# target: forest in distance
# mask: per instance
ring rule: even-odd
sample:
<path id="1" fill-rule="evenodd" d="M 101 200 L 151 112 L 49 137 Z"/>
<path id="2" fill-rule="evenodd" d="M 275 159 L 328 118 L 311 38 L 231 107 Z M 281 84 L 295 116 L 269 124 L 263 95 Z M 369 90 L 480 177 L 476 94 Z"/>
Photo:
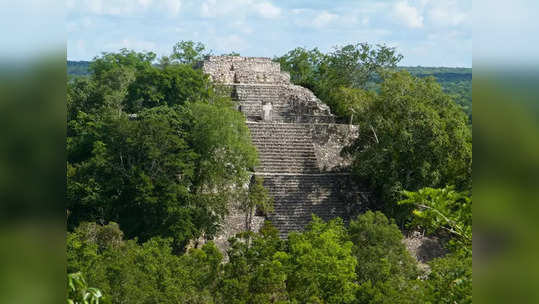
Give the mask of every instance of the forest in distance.
<path id="1" fill-rule="evenodd" d="M 202 43 L 182 41 L 173 46 L 170 54 L 159 58 L 153 52 L 138 52 L 126 49 L 98 56 L 91 62 L 68 62 L 67 103 L 67 290 L 69 303 L 275 303 L 288 304 L 311 303 L 472 303 L 472 182 L 471 69 L 451 68 L 398 67 L 402 57 L 395 48 L 365 43 L 345 45 L 324 53 L 316 49 L 296 48 L 273 60 L 280 63 L 282 70 L 289 72 L 293 83 L 311 89 L 339 119 L 369 128 L 360 128 L 358 138 L 343 151 L 353 160 L 351 167 L 355 183 L 368 187 L 376 198 L 365 212 L 345 223 L 341 218 L 325 221 L 314 216 L 305 231 L 291 233 L 283 240 L 269 221 L 258 231 L 245 231 L 228 240 L 228 250 L 221 252 L 211 240 L 217 234 L 232 200 L 239 202 L 241 210 L 248 212 L 258 208 L 271 213 L 272 201 L 260 178 L 251 179 L 250 174 L 259 162 L 257 152 L 251 141 L 244 115 L 238 111 L 230 97 L 224 96 L 197 65 L 208 52 Z M 416 231 L 439 239 L 446 254 L 428 262 L 427 269 L 421 267 L 402 242 L 405 232 Z M 192 246 L 192 241 L 201 237 L 209 240 L 202 246 Z M 233 186 L 249 183 L 245 188 Z"/>

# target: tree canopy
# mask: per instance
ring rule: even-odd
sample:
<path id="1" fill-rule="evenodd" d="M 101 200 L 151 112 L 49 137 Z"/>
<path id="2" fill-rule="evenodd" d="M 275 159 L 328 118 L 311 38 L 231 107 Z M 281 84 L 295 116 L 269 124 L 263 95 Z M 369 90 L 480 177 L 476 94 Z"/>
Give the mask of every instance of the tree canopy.
<path id="1" fill-rule="evenodd" d="M 471 132 L 467 124 L 467 117 L 433 79 L 419 79 L 411 76 L 406 72 L 398 72 L 387 77 L 381 85 L 380 92 L 375 95 L 355 121 L 361 126 L 358 139 L 348 151 L 354 158 L 353 170 L 361 181 L 371 186 L 385 204 L 386 211 L 393 216 L 398 216 L 394 212 L 397 208 L 395 203 L 400 199 L 402 190 L 416 191 L 424 187 L 443 187 L 447 185 L 454 185 L 461 190 L 471 189 Z"/>
<path id="2" fill-rule="evenodd" d="M 155 54 L 123 50 L 119 53 L 106 53 L 95 59 L 91 67 L 92 73 L 88 79 L 76 79 L 68 84 L 68 136 L 67 140 L 68 182 L 68 226 L 72 229 L 84 220 L 102 223 L 117 222 L 129 238 L 136 237 L 143 241 L 155 236 L 172 237 L 176 250 L 181 250 L 189 239 L 202 235 L 214 236 L 221 220 L 227 213 L 227 202 L 234 195 L 239 195 L 242 185 L 249 181 L 249 172 L 257 165 L 257 155 L 241 113 L 235 110 L 231 101 L 218 95 L 205 75 L 189 65 L 176 63 L 163 67 L 154 65 Z"/>

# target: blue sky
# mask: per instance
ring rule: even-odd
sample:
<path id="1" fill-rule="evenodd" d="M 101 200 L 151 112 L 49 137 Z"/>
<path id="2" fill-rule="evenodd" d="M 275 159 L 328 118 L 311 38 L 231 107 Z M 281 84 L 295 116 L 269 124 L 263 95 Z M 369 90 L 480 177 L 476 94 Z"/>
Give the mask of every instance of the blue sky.
<path id="1" fill-rule="evenodd" d="M 359 42 L 380 43 L 395 47 L 405 56 L 400 65 L 445 66 L 472 67 L 472 5 L 470 0 L 332 0 L 289 0 L 283 1 L 269 0 L 73 0 L 67 0 L 67 55 L 69 60 L 89 60 L 104 51 L 110 52 L 125 48 L 155 52 L 159 55 L 169 54 L 174 44 L 181 40 L 201 41 L 216 54 L 220 54 L 235 51 L 247 56 L 268 56 L 281 55 L 298 46 L 309 48 L 317 47 L 323 51 L 329 51 L 333 46 Z"/>

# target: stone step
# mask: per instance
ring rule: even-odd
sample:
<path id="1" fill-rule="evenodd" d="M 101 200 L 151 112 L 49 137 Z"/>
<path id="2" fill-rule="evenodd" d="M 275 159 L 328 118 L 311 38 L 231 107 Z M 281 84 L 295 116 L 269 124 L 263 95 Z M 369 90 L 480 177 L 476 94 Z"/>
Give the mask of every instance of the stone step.
<path id="1" fill-rule="evenodd" d="M 281 143 L 285 142 L 290 143 L 295 143 L 308 144 L 312 145 L 312 138 L 305 136 L 301 135 L 291 136 L 281 135 L 283 136 L 275 136 L 279 134 L 274 134 L 276 135 L 265 135 L 261 136 L 251 135 L 252 139 L 253 142 L 264 143 Z"/>
<path id="2" fill-rule="evenodd" d="M 292 163 L 297 162 L 301 164 L 312 164 L 317 165 L 317 161 L 316 158 L 304 157 L 305 156 L 292 157 L 288 156 L 288 157 L 283 156 L 267 157 L 261 156 L 263 157 L 259 157 L 260 161 L 266 164 L 270 164 L 282 162 L 287 163 Z"/>
<path id="3" fill-rule="evenodd" d="M 312 146 L 312 141 L 307 139 L 303 137 L 289 137 L 283 136 L 280 138 L 275 137 L 271 136 L 263 137 L 251 136 L 253 142 L 259 143 L 262 144 L 266 143 L 269 144 L 282 144 L 286 142 L 286 143 L 293 144 L 297 143 L 298 144 L 307 144 L 311 146 Z"/>
<path id="4" fill-rule="evenodd" d="M 249 127 L 258 128 L 265 128 L 272 127 L 276 128 L 297 129 L 309 129 L 311 125 L 307 124 L 286 123 L 274 122 L 246 122 Z"/>
<path id="5" fill-rule="evenodd" d="M 263 155 L 266 153 L 285 153 L 289 155 L 302 155 L 305 153 L 313 154 L 314 152 L 312 148 L 301 148 L 297 147 L 294 149 L 277 148 L 275 147 L 272 148 L 268 147 L 269 148 L 261 147 L 257 147 L 257 152 L 258 150 L 259 155 Z"/>
<path id="6" fill-rule="evenodd" d="M 252 142 L 258 150 L 260 152 L 264 151 L 270 153 L 281 153 L 288 154 L 288 151 L 296 155 L 295 151 L 303 153 L 308 153 L 311 155 L 315 155 L 314 149 L 312 144 L 294 143 L 296 144 L 270 144 L 272 143 L 265 144 L 261 144 L 256 142 Z"/>
<path id="7" fill-rule="evenodd" d="M 256 168 L 257 172 L 265 173 L 279 173 L 279 169 L 280 170 L 284 171 L 282 173 L 319 173 L 319 169 L 315 166 L 296 166 L 290 165 L 278 166 L 272 165 L 274 166 L 264 166 L 258 167 Z"/>
<path id="8" fill-rule="evenodd" d="M 264 170 L 269 170 L 267 169 L 274 170 L 283 168 L 288 171 L 291 169 L 295 169 L 299 170 L 304 169 L 312 171 L 317 171 L 318 169 L 316 162 L 297 162 L 301 164 L 299 164 L 295 165 L 293 161 L 288 162 L 268 161 L 263 161 L 262 164 L 261 169 Z"/>
<path id="9" fill-rule="evenodd" d="M 287 153 L 293 154 L 308 153 L 312 155 L 314 155 L 314 150 L 312 146 L 303 146 L 299 145 L 292 147 L 284 145 L 275 145 L 271 146 L 255 145 L 258 151 L 258 152 L 262 154 L 266 152 L 271 153 L 284 153 L 289 154 Z"/>
<path id="10" fill-rule="evenodd" d="M 288 165 L 296 163 L 298 163 L 298 165 L 317 165 L 316 159 L 304 158 L 263 158 L 259 160 L 266 165 L 270 165 L 274 164 L 285 163 Z"/>
<path id="11" fill-rule="evenodd" d="M 287 165 L 285 166 L 271 166 L 257 167 L 255 171 L 265 173 L 263 172 L 272 173 L 281 173 L 279 172 L 286 173 L 318 173 L 319 171 L 318 167 L 312 166 L 295 166 Z"/>
<path id="12" fill-rule="evenodd" d="M 284 134 L 288 134 L 292 135 L 297 134 L 309 136 L 311 136 L 311 133 L 309 129 L 296 129 L 276 128 L 272 128 L 260 129 L 250 128 L 251 132 L 255 134 L 277 134 L 275 133 Z"/>
<path id="13" fill-rule="evenodd" d="M 285 139 L 296 140 L 300 139 L 307 142 L 312 143 L 312 137 L 310 133 L 298 132 L 274 132 L 270 131 L 262 132 L 254 132 L 250 131 L 253 140 L 274 140 Z"/>
<path id="14" fill-rule="evenodd" d="M 276 160 L 263 160 L 262 163 L 263 163 L 265 167 L 283 167 L 281 166 L 290 167 L 299 167 L 299 168 L 311 166 L 315 166 L 318 164 L 314 161 L 304 160 L 296 160 L 297 164 L 295 166 L 294 161 Z"/>

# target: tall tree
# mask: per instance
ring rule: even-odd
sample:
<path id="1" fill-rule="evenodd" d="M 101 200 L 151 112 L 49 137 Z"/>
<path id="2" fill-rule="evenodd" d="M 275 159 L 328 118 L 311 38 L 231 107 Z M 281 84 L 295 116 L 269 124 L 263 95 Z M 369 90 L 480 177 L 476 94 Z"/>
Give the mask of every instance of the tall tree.
<path id="1" fill-rule="evenodd" d="M 170 59 L 179 63 L 193 66 L 204 59 L 205 56 L 211 54 L 211 52 L 207 51 L 205 45 L 200 42 L 186 41 L 180 41 L 174 45 L 172 54 L 170 55 Z"/>
<path id="2" fill-rule="evenodd" d="M 381 86 L 380 91 L 357 122 L 361 127 L 358 139 L 348 150 L 355 158 L 353 166 L 354 172 L 361 182 L 370 185 L 384 203 L 384 209 L 390 215 L 400 219 L 408 213 L 398 214 L 402 210 L 395 205 L 400 198 L 403 189 L 414 191 L 424 187 L 442 187 L 449 184 L 456 185 L 457 189 L 468 189 L 471 185 L 471 133 L 467 123 L 467 118 L 462 111 L 432 78 L 422 79 L 414 78 L 406 72 L 400 72 L 387 76 Z"/>
<path id="3" fill-rule="evenodd" d="M 287 256 L 284 243 L 278 236 L 278 231 L 266 221 L 258 233 L 249 232 L 245 233 L 238 238 L 232 238 L 227 253 L 229 261 L 223 268 L 223 277 L 219 284 L 218 295 L 218 303 L 247 303 L 252 304 L 287 303 L 288 297 L 286 286 L 287 271 L 284 262 Z M 245 240 L 252 240 L 250 243 Z"/>
<path id="4" fill-rule="evenodd" d="M 227 205 L 232 199 L 247 191 L 240 186 L 249 181 L 249 172 L 257 163 L 257 153 L 251 143 L 244 116 L 235 110 L 231 101 L 218 95 L 205 74 L 191 66 L 174 62 L 164 66 L 154 65 L 155 54 L 122 50 L 118 53 L 105 53 L 91 64 L 91 76 L 86 79 L 78 79 L 68 84 L 68 136 L 67 140 L 68 160 L 68 225 L 72 230 L 80 221 L 118 222 L 129 238 L 136 237 L 142 242 L 154 236 L 172 237 L 175 250 L 181 250 L 187 240 L 204 234 L 210 237 L 217 232 L 220 221 L 228 211 Z M 183 47 L 193 46 L 195 51 L 201 48 L 184 42 Z"/>
<path id="5" fill-rule="evenodd" d="M 358 286 L 356 282 L 355 268 L 358 262 L 352 255 L 352 243 L 347 240 L 346 233 L 342 220 L 336 219 L 326 223 L 319 218 L 313 216 L 313 220 L 305 232 L 290 234 L 288 240 L 289 251 L 286 265 L 288 270 L 287 288 L 291 299 L 301 303 L 354 303 Z"/>
<path id="6" fill-rule="evenodd" d="M 402 242 L 403 236 L 398 227 L 381 212 L 368 211 L 350 222 L 348 231 L 350 240 L 354 243 L 353 253 L 357 260 L 356 270 L 359 287 L 357 294 L 358 303 L 415 303 L 422 302 L 423 283 L 417 279 L 419 272 L 417 268 L 417 263 L 410 255 Z"/>
<path id="7" fill-rule="evenodd" d="M 280 63 L 283 70 L 289 72 L 293 83 L 304 86 L 314 91 L 314 93 L 330 106 L 333 112 L 344 118 L 348 118 L 352 115 L 348 109 L 348 104 L 355 102 L 347 99 L 351 92 L 343 92 L 342 88 L 362 89 L 371 90 L 376 89 L 377 85 L 388 71 L 395 69 L 398 62 L 402 59 L 402 55 L 398 54 L 395 49 L 384 45 L 373 46 L 367 43 L 357 43 L 335 48 L 327 54 L 320 52 L 317 48 L 310 50 L 302 48 L 297 48 L 274 60 Z"/>
<path id="8" fill-rule="evenodd" d="M 216 282 L 219 278 L 222 256 L 218 249 L 210 242 L 206 244 L 200 249 L 193 249 L 181 256 L 174 254 L 172 240 L 158 237 L 149 240 L 141 244 L 133 240 L 124 240 L 118 226 L 113 223 L 103 226 L 92 223 L 87 223 L 78 227 L 72 232 L 68 232 L 67 241 L 67 268 L 69 272 L 80 272 L 84 274 L 89 286 L 96 286 L 104 293 L 103 303 L 195 303 L 200 304 L 213 303 Z"/>
<path id="9" fill-rule="evenodd" d="M 280 62 L 281 69 L 290 73 L 291 81 L 295 84 L 303 86 L 315 91 L 318 89 L 321 73 L 320 69 L 322 65 L 327 60 L 326 55 L 321 52 L 316 48 L 309 50 L 300 47 L 292 50 L 282 56 L 274 58 L 274 61 Z"/>

